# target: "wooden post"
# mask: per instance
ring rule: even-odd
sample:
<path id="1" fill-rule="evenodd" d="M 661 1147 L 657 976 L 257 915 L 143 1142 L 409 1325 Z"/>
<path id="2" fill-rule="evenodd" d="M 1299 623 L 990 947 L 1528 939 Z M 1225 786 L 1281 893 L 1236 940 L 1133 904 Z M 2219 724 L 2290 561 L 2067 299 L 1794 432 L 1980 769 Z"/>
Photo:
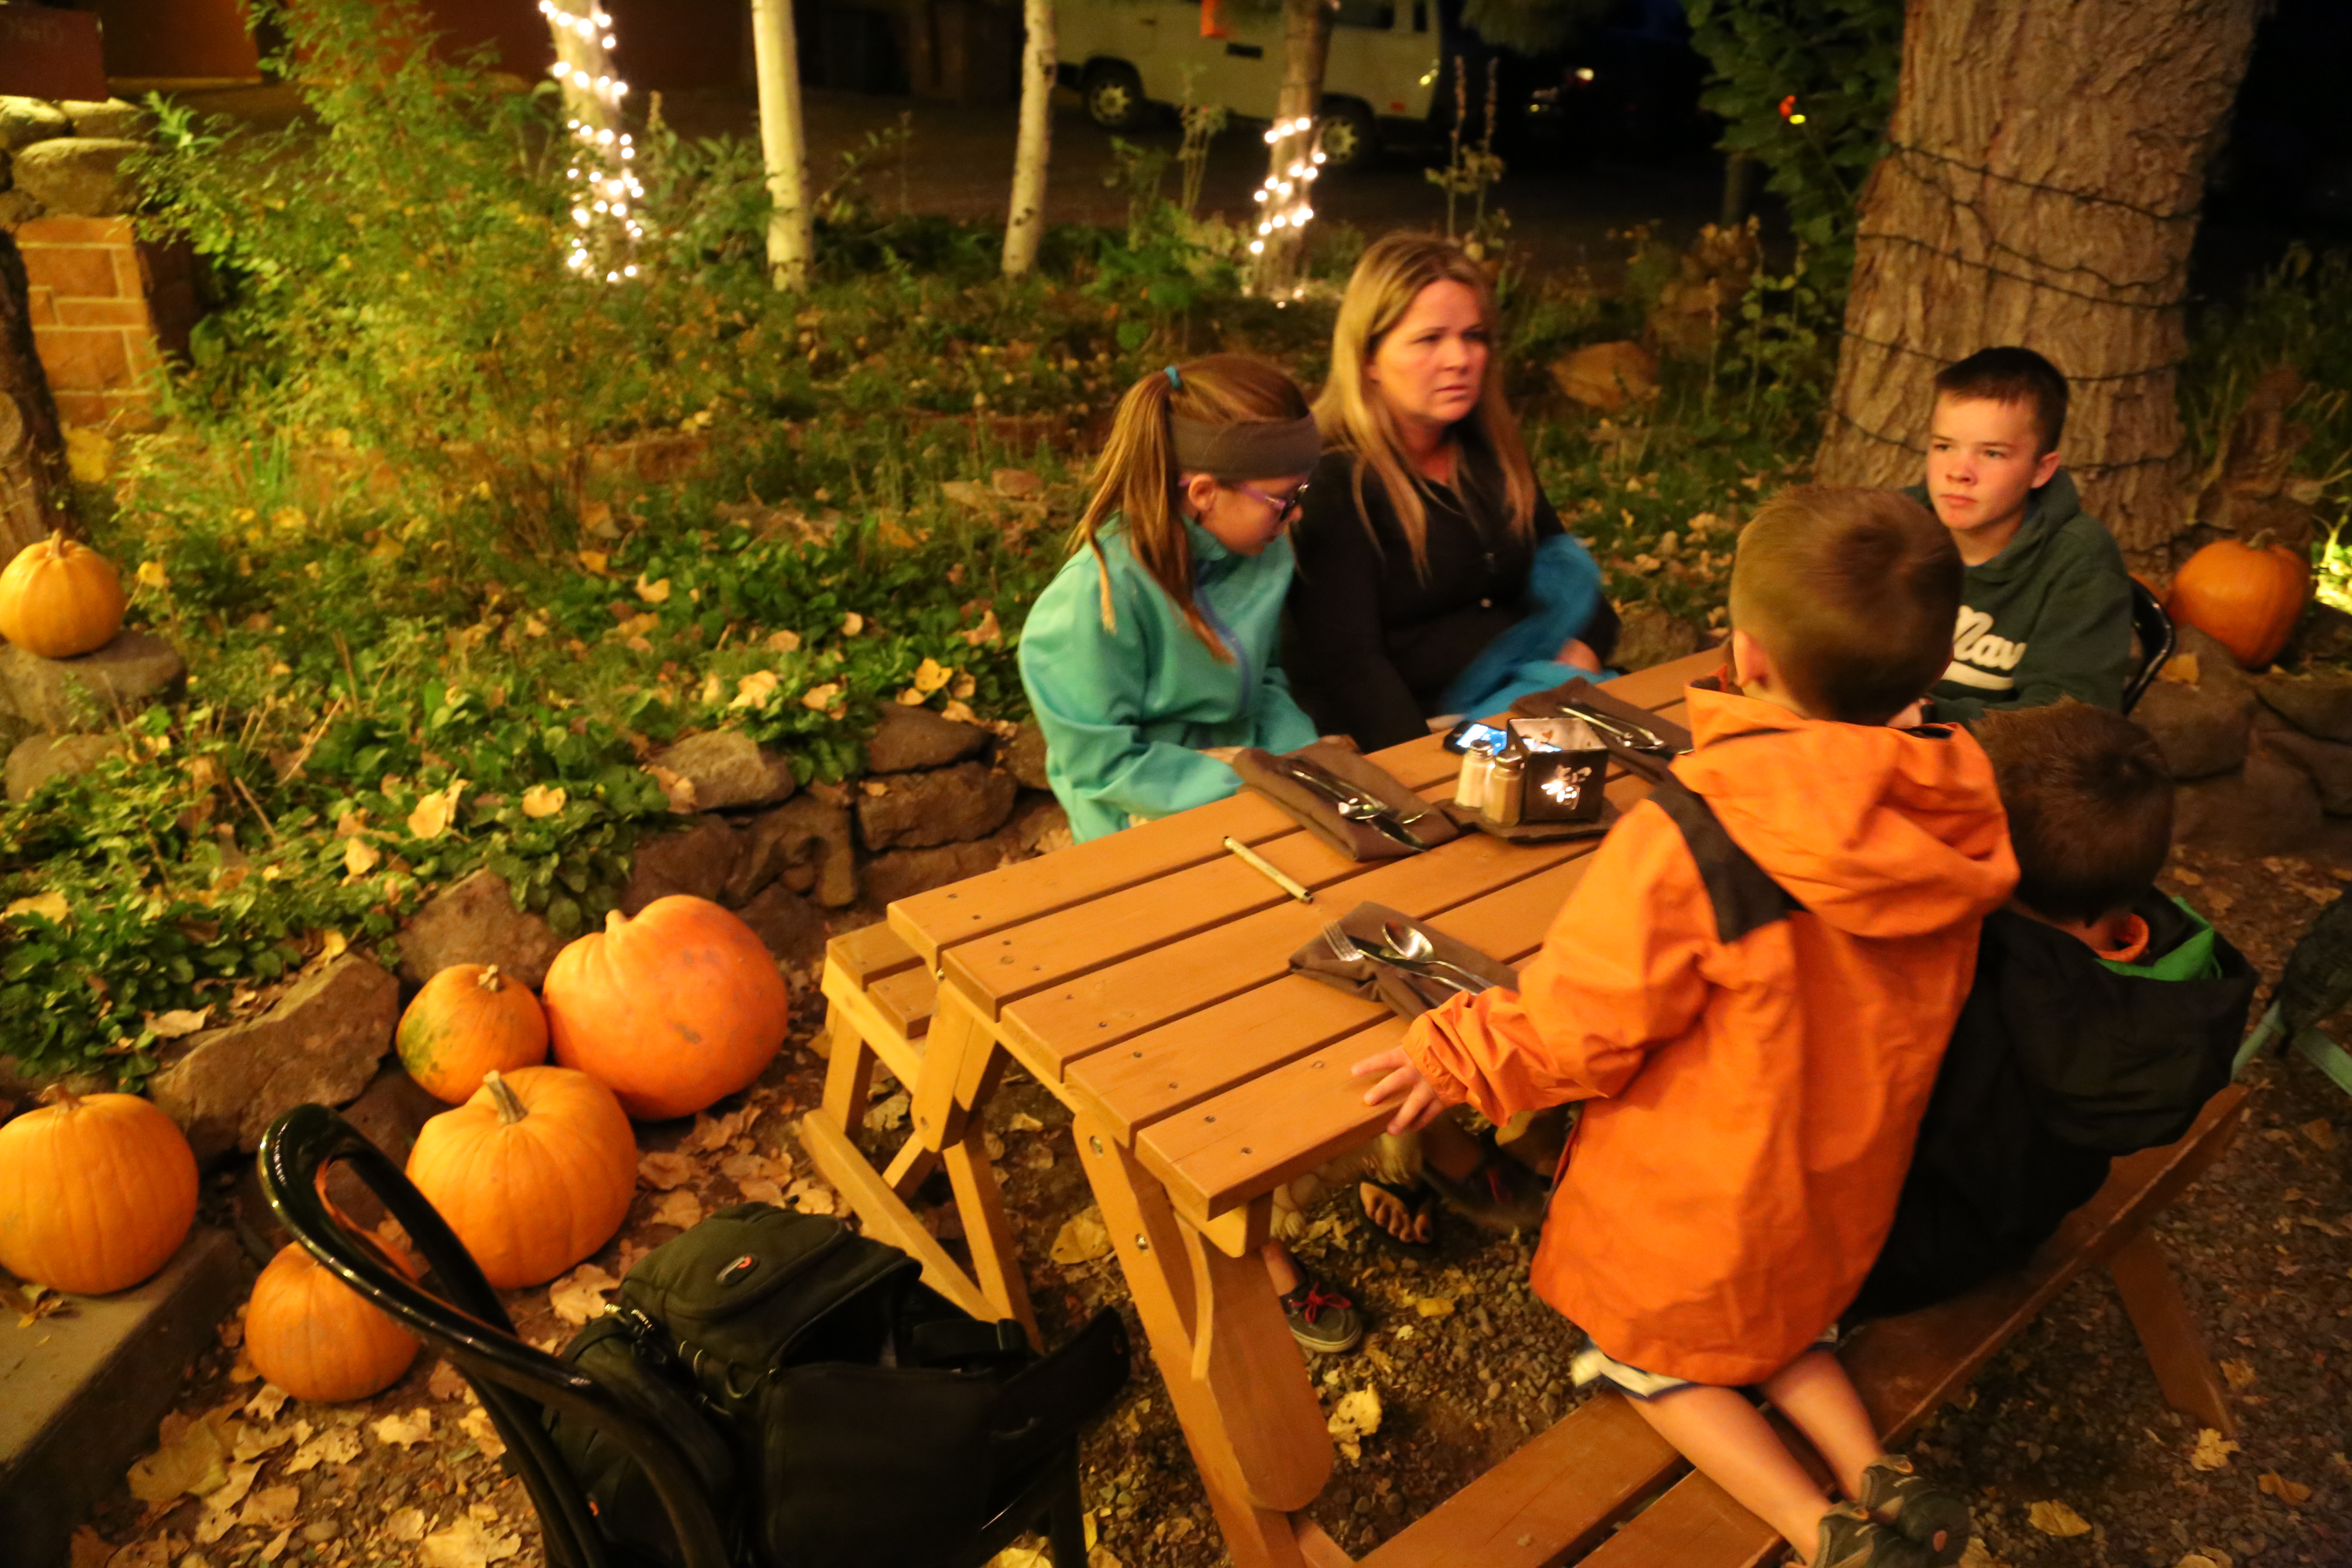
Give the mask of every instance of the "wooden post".
<path id="1" fill-rule="evenodd" d="M 791 0 L 751 0 L 762 153 L 772 206 L 767 235 L 767 252 L 772 282 L 779 289 L 798 290 L 807 286 L 814 247 L 797 45 Z"/>

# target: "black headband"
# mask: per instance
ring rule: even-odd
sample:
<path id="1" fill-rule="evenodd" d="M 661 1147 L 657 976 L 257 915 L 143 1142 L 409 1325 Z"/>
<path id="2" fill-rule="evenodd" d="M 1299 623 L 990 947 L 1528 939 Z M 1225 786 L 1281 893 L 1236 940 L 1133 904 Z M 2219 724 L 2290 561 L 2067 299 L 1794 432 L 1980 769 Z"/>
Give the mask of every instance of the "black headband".
<path id="1" fill-rule="evenodd" d="M 1207 473 L 1222 481 L 1270 479 L 1311 472 L 1322 453 L 1322 439 L 1311 416 L 1286 421 L 1253 421 L 1223 425 L 1193 420 L 1171 414 L 1170 422 L 1175 462 L 1181 471 Z"/>

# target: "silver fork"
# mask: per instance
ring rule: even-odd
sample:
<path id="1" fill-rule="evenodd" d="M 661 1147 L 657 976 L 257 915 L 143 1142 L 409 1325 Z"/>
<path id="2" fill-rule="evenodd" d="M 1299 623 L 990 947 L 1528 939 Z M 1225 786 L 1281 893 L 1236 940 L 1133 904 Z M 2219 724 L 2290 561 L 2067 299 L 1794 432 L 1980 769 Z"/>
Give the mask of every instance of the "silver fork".
<path id="1" fill-rule="evenodd" d="M 1337 959 L 1343 963 L 1353 963 L 1366 956 L 1339 921 L 1335 920 L 1324 922 L 1321 931 L 1322 939 Z"/>

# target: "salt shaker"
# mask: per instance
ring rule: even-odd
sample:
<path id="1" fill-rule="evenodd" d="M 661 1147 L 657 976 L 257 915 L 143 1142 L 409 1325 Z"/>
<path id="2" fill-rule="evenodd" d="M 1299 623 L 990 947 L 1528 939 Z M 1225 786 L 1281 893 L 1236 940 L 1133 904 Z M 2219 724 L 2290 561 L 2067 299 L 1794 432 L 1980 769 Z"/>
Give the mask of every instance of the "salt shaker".
<path id="1" fill-rule="evenodd" d="M 1493 757 L 1489 769 L 1483 809 L 1488 820 L 1500 826 L 1517 826 L 1522 819 L 1527 750 L 1519 735 L 1513 730 L 1505 746 Z"/>
<path id="2" fill-rule="evenodd" d="M 1484 810 L 1492 761 L 1491 755 L 1485 747 L 1474 742 L 1466 746 L 1464 752 L 1454 797 L 1454 805 L 1474 811 Z"/>

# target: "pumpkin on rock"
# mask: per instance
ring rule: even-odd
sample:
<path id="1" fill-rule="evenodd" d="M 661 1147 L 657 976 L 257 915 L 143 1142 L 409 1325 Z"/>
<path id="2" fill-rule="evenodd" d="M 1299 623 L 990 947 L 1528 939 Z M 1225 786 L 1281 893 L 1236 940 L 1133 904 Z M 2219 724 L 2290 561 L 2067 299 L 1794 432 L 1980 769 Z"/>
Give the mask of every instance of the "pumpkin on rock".
<path id="1" fill-rule="evenodd" d="M 680 894 L 655 900 L 633 920 L 614 910 L 603 931 L 580 937 L 556 955 L 543 985 L 543 998 L 556 1062 L 588 1073 L 612 1088 L 629 1115 L 645 1121 L 687 1116 L 749 1086 L 780 1050 L 789 1024 L 788 991 L 772 955 L 744 921 L 711 900 Z"/>
<path id="2" fill-rule="evenodd" d="M 547 1055 L 548 1031 L 544 1012 L 529 989 L 503 975 L 496 965 L 457 964 L 434 973 L 403 1014 L 396 1032 L 396 1050 L 404 1068 L 429 1094 L 452 1104 L 465 1102 L 478 1089 L 488 1070 L 508 1072 L 541 1063 Z"/>
<path id="3" fill-rule="evenodd" d="M 92 652 L 111 641 L 120 631 L 127 603 L 115 568 L 106 558 L 59 533 L 24 548 L 0 574 L 0 637 L 43 658 L 67 658 Z"/>
<path id="4" fill-rule="evenodd" d="M 619 1229 L 635 1192 L 638 1159 L 633 1131 L 613 1092 L 589 1075 L 558 1067 L 530 1067 L 506 1075 L 492 1069 L 470 1100 L 424 1123 L 412 1148 L 405 1173 L 467 1249 L 492 1287 L 512 1289 L 546 1282 L 593 1253 Z"/>
<path id="5" fill-rule="evenodd" d="M 0 1126 L 0 1265 L 21 1279 L 74 1293 L 104 1294 L 142 1283 L 161 1269 L 184 1242 L 195 1216 L 199 1180 L 194 1157 L 179 1126 L 143 1097 L 115 1092 L 83 1096 L 53 1089 L 52 1102 Z"/>
<path id="6" fill-rule="evenodd" d="M 406 1372 L 420 1347 L 420 1342 L 297 1245 L 288 1245 L 278 1253 L 255 1283 L 245 1322 L 245 1345 L 254 1367 L 266 1380 L 297 1398 L 323 1403 L 367 1398 L 392 1385 Z M 413 1276 L 415 1269 L 396 1257 L 394 1261 Z"/>
<path id="7" fill-rule="evenodd" d="M 2223 644 L 2243 667 L 2253 669 L 2276 658 L 2299 620 L 2309 587 L 2309 563 L 2301 554 L 2284 546 L 2269 543 L 2267 534 L 2260 534 L 2251 542 L 2222 539 L 2200 549 L 2176 573 L 2167 610 L 2173 620 L 2199 628 Z"/>

